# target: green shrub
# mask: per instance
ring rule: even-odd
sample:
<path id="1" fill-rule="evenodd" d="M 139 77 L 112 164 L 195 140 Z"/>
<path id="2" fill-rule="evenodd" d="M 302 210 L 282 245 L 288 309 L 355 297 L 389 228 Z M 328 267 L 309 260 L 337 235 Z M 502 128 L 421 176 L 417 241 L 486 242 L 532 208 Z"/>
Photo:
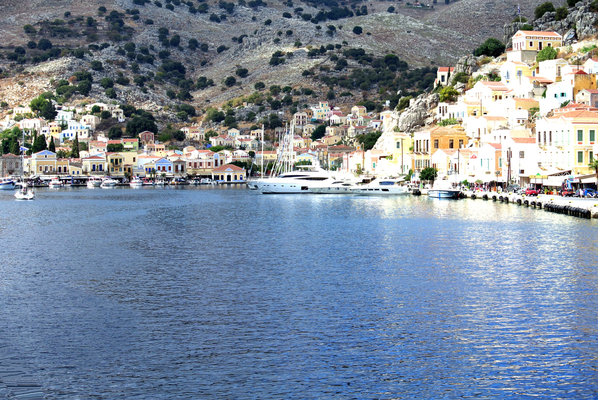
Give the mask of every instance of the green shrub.
<path id="1" fill-rule="evenodd" d="M 550 2 L 546 2 L 535 8 L 535 19 L 538 19 L 542 17 L 545 13 L 550 12 L 554 12 L 556 11 L 554 5 Z"/>

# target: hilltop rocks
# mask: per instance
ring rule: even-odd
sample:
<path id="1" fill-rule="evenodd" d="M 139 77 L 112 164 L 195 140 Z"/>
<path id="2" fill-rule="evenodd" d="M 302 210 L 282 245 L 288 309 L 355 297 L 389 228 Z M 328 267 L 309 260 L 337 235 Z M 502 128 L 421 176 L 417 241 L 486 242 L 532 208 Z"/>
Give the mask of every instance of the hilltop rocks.
<path id="1" fill-rule="evenodd" d="M 547 12 L 540 18 L 527 23 L 533 25 L 533 30 L 540 31 L 556 31 L 563 36 L 564 45 L 568 45 L 579 39 L 583 39 L 587 37 L 595 35 L 598 31 L 594 25 L 598 14 L 590 11 L 590 6 L 580 1 L 573 8 L 569 9 L 569 13 L 565 19 L 558 21 L 555 20 L 556 12 Z M 504 25 L 504 34 L 503 41 L 509 49 L 512 45 L 512 37 L 516 31 L 520 29 L 523 24 L 516 22 Z"/>
<path id="2" fill-rule="evenodd" d="M 415 128 L 426 124 L 426 120 L 432 116 L 429 111 L 437 107 L 439 100 L 439 96 L 436 92 L 432 94 L 423 94 L 410 101 L 410 106 L 401 113 L 398 118 L 397 125 L 400 131 L 405 132 L 411 131 Z"/>

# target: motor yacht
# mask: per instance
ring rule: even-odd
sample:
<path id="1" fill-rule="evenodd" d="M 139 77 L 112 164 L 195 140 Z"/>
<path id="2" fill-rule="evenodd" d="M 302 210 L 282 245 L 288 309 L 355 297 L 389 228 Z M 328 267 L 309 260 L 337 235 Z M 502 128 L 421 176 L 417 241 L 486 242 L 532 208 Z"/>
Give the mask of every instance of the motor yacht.
<path id="1" fill-rule="evenodd" d="M 60 179 L 56 177 L 51 179 L 48 185 L 49 188 L 59 188 L 63 186 L 62 182 L 59 180 Z"/>
<path id="2" fill-rule="evenodd" d="M 450 198 L 457 199 L 461 197 L 461 189 L 453 187 L 452 183 L 445 179 L 440 179 L 435 181 L 431 189 L 428 190 L 428 196 L 434 198 Z"/>
<path id="3" fill-rule="evenodd" d="M 376 196 L 399 195 L 410 195 L 409 187 L 403 184 L 404 180 L 385 178 L 381 179 L 376 179 L 365 185 L 357 185 L 350 189 L 352 194 L 361 195 L 372 195 Z"/>
<path id="4" fill-rule="evenodd" d="M 107 177 L 103 179 L 101 184 L 100 187 L 103 188 L 114 188 L 118 182 L 110 177 Z"/>
<path id="5" fill-rule="evenodd" d="M 88 188 L 97 188 L 101 186 L 102 180 L 96 177 L 91 177 L 87 182 L 87 184 L 86 184 Z"/>
<path id="6" fill-rule="evenodd" d="M 129 183 L 130 187 L 135 188 L 140 188 L 143 186 L 143 182 L 141 178 L 137 176 L 134 176 Z"/>
<path id="7" fill-rule="evenodd" d="M 287 194 L 310 193 L 312 188 L 317 187 L 324 187 L 335 181 L 335 180 L 328 171 L 318 170 L 320 171 L 295 171 L 287 172 L 271 178 L 265 178 L 254 181 L 257 188 L 262 194 Z"/>

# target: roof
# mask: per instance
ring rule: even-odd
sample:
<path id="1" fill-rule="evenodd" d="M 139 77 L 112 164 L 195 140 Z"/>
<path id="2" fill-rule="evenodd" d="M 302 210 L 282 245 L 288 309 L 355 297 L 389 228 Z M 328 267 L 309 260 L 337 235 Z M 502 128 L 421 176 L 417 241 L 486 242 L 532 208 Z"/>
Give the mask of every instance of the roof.
<path id="1" fill-rule="evenodd" d="M 554 37 L 561 38 L 562 36 L 555 32 L 551 31 L 525 31 L 521 30 L 517 32 L 523 32 L 526 36 L 550 36 Z"/>
<path id="2" fill-rule="evenodd" d="M 512 139 L 515 143 L 526 144 L 531 144 L 536 143 L 536 139 L 532 137 L 528 138 L 512 138 Z"/>
<path id="3" fill-rule="evenodd" d="M 498 150 L 502 149 L 502 144 L 500 143 L 487 143 L 491 146 Z"/>
<path id="4" fill-rule="evenodd" d="M 596 94 L 598 93 L 598 89 L 583 89 L 580 91 L 585 91 L 592 94 Z"/>
<path id="5" fill-rule="evenodd" d="M 245 171 L 244 168 L 241 168 L 233 164 L 226 164 L 224 165 L 223 165 L 213 169 L 213 172 L 225 172 L 230 169 L 231 170 L 234 172 L 243 172 Z"/>
<path id="6" fill-rule="evenodd" d="M 534 81 L 534 80 L 541 83 L 553 83 L 554 81 L 550 79 L 539 76 L 536 76 L 532 77 L 527 77 L 531 80 Z"/>
<path id="7" fill-rule="evenodd" d="M 507 118 L 500 116 L 484 116 L 479 118 L 485 118 L 488 121 L 495 121 L 506 122 L 507 120 Z"/>
<path id="8" fill-rule="evenodd" d="M 453 67 L 439 67 L 438 70 L 438 72 L 453 72 L 455 68 Z"/>

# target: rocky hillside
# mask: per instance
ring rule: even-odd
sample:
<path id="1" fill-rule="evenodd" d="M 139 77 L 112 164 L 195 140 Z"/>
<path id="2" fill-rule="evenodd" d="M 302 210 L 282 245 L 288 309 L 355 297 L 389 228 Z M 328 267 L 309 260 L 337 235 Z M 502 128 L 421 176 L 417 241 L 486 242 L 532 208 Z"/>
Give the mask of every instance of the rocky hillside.
<path id="1" fill-rule="evenodd" d="M 62 90 L 61 101 L 93 99 L 108 101 L 113 100 L 155 110 L 171 109 L 178 103 L 187 102 L 200 109 L 253 93 L 255 85 L 291 87 L 293 105 L 336 92 L 337 102 L 340 91 L 347 89 L 352 103 L 366 98 L 384 102 L 407 79 L 391 65 L 386 66 L 395 76 L 395 81 L 386 88 L 375 82 L 364 86 L 359 84 L 325 87 L 316 78 L 323 73 L 343 79 L 362 67 L 372 67 L 371 60 L 392 53 L 410 68 L 451 64 L 489 37 L 502 37 L 503 25 L 515 18 L 518 2 L 524 15 L 530 15 L 541 0 L 492 0 L 481 3 L 477 0 L 465 0 L 431 3 L 429 8 L 416 8 L 404 2 L 360 2 L 327 0 L 315 0 L 300 2 L 272 0 L 265 3 L 260 0 L 230 2 L 165 0 L 32 0 L 26 2 L 7 0 L 0 3 L 0 32 L 3 38 L 0 63 L 5 79 L 0 79 L 0 99 L 11 104 L 28 102 L 37 90 L 56 91 L 58 81 L 71 78 L 76 71 L 88 70 L 94 75 L 90 91 Z M 365 59 L 346 57 L 346 49 L 363 49 L 367 55 Z M 114 84 L 100 85 L 102 79 L 110 79 Z M 262 95 L 271 105 L 270 92 Z M 420 93 L 423 87 L 415 85 L 411 89 Z M 338 69 L 338 59 L 343 59 L 347 62 Z M 52 49 L 47 46 L 42 40 L 51 41 Z"/>

